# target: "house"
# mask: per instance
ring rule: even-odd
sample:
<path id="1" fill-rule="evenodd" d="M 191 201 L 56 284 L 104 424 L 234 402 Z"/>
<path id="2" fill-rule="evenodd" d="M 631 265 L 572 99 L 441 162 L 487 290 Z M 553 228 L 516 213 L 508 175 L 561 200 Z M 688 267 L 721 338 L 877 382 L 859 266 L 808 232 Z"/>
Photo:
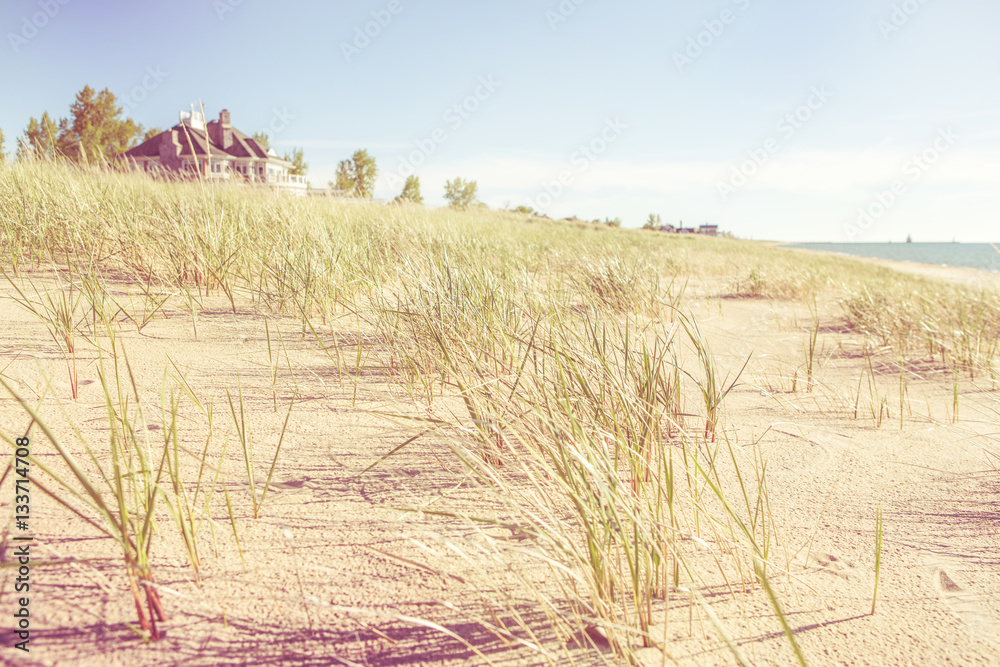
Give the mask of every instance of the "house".
<path id="1" fill-rule="evenodd" d="M 167 174 L 182 177 L 235 182 L 268 186 L 278 191 L 304 196 L 308 187 L 304 177 L 290 174 L 291 163 L 279 157 L 273 149 L 266 149 L 255 140 L 233 127 L 230 112 L 223 108 L 218 119 L 206 124 L 203 114 L 195 112 L 192 105 L 190 112 L 180 111 L 178 124 L 126 152 L 122 156 L 134 170 L 160 175 Z"/>
<path id="2" fill-rule="evenodd" d="M 718 225 L 712 224 L 704 224 L 697 227 L 684 227 L 682 222 L 677 226 L 670 224 L 663 225 L 658 228 L 660 232 L 676 234 L 694 234 L 712 236 L 718 236 Z"/>

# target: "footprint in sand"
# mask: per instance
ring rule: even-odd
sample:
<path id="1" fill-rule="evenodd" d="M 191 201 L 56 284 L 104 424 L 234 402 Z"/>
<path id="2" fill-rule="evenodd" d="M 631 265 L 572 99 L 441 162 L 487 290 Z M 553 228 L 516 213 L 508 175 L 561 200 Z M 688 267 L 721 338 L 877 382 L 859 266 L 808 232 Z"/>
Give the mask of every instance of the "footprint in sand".
<path id="1" fill-rule="evenodd" d="M 830 574 L 849 581 L 858 577 L 858 571 L 854 562 L 837 557 L 836 555 L 820 553 L 812 556 L 811 559 L 820 572 Z"/>
<path id="2" fill-rule="evenodd" d="M 980 638 L 1000 643 L 1000 620 L 995 616 L 979 601 L 978 596 L 970 592 L 955 579 L 957 578 L 941 567 L 936 567 L 933 571 L 932 581 L 936 592 L 960 620 L 972 628 Z"/>

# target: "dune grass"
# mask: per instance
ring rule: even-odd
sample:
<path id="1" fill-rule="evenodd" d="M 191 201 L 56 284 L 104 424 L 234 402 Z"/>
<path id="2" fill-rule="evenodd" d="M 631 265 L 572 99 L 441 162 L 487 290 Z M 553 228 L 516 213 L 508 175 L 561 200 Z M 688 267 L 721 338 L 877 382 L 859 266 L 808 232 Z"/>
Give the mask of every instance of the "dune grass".
<path id="1" fill-rule="evenodd" d="M 156 530 L 156 507 L 164 494 L 165 476 L 169 449 L 164 446 L 158 464 L 149 442 L 139 435 L 143 418 L 136 385 L 127 385 L 118 362 L 129 363 L 112 348 L 113 377 L 109 379 L 102 359 L 99 374 L 108 424 L 108 449 L 88 443 L 79 432 L 75 432 L 87 456 L 82 465 L 35 409 L 4 380 L 0 381 L 7 393 L 17 401 L 59 455 L 58 468 L 32 454 L 31 464 L 43 473 L 44 481 L 36 476 L 31 480 L 37 488 L 89 525 L 117 543 L 120 548 L 141 631 L 153 639 L 159 639 L 157 623 L 166 619 L 154 580 L 151 554 Z M 136 396 L 136 401 L 130 405 L 130 396 Z"/>
<path id="2" fill-rule="evenodd" d="M 125 383 L 127 357 L 114 336 L 123 321 L 140 330 L 173 307 L 189 312 L 195 337 L 201 298 L 222 294 L 235 317 L 265 317 L 273 412 L 277 412 L 277 370 L 285 340 L 269 322 L 293 321 L 358 395 L 359 370 L 366 368 L 403 387 L 428 416 L 414 423 L 415 437 L 433 435 L 476 483 L 486 505 L 500 510 L 478 513 L 421 510 L 470 522 L 496 552 L 539 564 L 548 574 L 540 578 L 527 569 L 515 575 L 564 645 L 594 629 L 621 658 L 632 659 L 637 648 L 660 645 L 657 628 L 671 599 L 701 600 L 700 587 L 721 579 L 732 595 L 755 588 L 768 596 L 799 661 L 804 661 L 767 578 L 773 527 L 768 523 L 765 466 L 732 448 L 724 427 L 725 396 L 738 384 L 743 367 L 720 367 L 686 305 L 690 294 L 814 300 L 828 293 L 845 294 L 846 323 L 878 344 L 907 354 L 922 340 L 929 354 L 973 375 L 994 362 L 997 349 L 996 294 L 957 295 L 927 286 L 920 301 L 903 301 L 906 278 L 875 290 L 885 271 L 833 257 L 802 263 L 781 249 L 745 241 L 674 236 L 539 219 L 504 211 L 430 211 L 417 207 L 289 198 L 217 184 L 153 182 L 141 176 L 30 161 L 0 168 L 0 264 L 18 302 L 44 322 L 65 357 L 76 399 L 74 357 L 79 339 L 110 355 L 115 367 L 105 388 L 113 469 L 98 468 L 105 493 L 64 454 L 76 482 L 53 470 L 53 496 L 120 543 L 134 588 L 140 626 L 155 638 L 155 626 L 139 604 L 138 587 L 151 579 L 150 549 L 158 529 L 156 503 L 162 499 L 196 572 L 203 560 L 197 538 L 222 469 L 213 465 L 212 407 L 180 375 L 173 378 L 175 394 L 162 390 L 163 446 L 137 440 L 141 388 Z M 255 490 L 255 447 L 240 389 L 226 389 L 230 416 L 244 460 L 255 518 L 259 516 L 279 460 L 284 427 L 261 494 Z M 201 412 L 210 433 L 203 449 L 190 455 L 198 476 L 186 478 L 175 431 L 181 410 Z M 815 315 L 806 348 L 807 388 L 812 388 L 819 323 Z M 243 553 L 229 492 L 222 485 L 236 546 Z M 53 276 L 60 286 L 54 294 L 35 287 Z M 482 622 L 508 642 L 516 633 Z M 515 619 L 523 596 L 504 603 Z M 109 281 L 126 290 L 125 298 L 110 294 Z M 526 543 L 512 548 L 511 533 Z"/>
<path id="3" fill-rule="evenodd" d="M 894 351 L 895 355 L 913 355 L 938 364 L 942 370 L 953 370 L 974 380 L 981 373 L 995 380 L 997 363 L 1000 358 L 1000 294 L 995 290 L 975 290 L 914 278 L 893 278 L 882 282 L 853 289 L 842 301 L 847 323 L 853 329 L 868 336 L 878 348 Z"/>

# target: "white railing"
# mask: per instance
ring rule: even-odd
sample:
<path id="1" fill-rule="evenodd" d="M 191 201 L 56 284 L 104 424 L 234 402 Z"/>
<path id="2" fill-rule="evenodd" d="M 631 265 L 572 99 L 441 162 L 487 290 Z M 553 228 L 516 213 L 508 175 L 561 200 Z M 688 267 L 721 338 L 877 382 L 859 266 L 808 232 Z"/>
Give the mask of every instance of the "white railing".
<path id="1" fill-rule="evenodd" d="M 302 176 L 289 174 L 272 174 L 267 174 L 267 178 L 266 182 L 271 185 L 286 186 L 290 187 L 303 188 L 307 187 L 306 179 Z"/>
<path id="2" fill-rule="evenodd" d="M 217 172 L 214 168 L 218 164 L 213 161 L 212 167 L 205 171 L 201 164 L 196 165 L 186 161 L 181 164 L 180 172 L 186 176 L 194 176 L 203 177 L 210 180 L 231 180 L 253 184 L 264 184 L 274 187 L 305 191 L 308 185 L 304 176 L 267 171 L 261 175 L 255 168 L 245 171 L 238 170 L 234 165 L 227 165 Z M 160 170 L 169 171 L 161 166 L 159 162 L 150 161 L 146 166 L 136 161 L 132 161 L 131 166 L 134 170 L 151 172 Z"/>

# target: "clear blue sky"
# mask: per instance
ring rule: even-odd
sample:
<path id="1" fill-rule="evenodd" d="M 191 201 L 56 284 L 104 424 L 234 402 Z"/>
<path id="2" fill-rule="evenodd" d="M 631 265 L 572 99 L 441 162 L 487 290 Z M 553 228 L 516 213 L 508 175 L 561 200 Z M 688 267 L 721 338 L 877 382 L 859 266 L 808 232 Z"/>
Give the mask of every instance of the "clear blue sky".
<path id="1" fill-rule="evenodd" d="M 1000 4 L 995 0 L 715 0 L 708 2 L 577 0 L 286 2 L 255 0 L 183 0 L 156 4 L 121 0 L 5 0 L 0 10 L 0 125 L 11 149 L 32 115 L 66 115 L 74 95 L 85 85 L 109 89 L 128 103 L 126 113 L 145 126 L 165 128 L 177 123 L 177 112 L 201 100 L 210 119 L 228 107 L 236 127 L 248 133 L 267 129 L 278 152 L 303 146 L 314 186 L 332 179 L 338 161 L 365 147 L 379 162 L 378 197 L 394 197 L 409 166 L 416 169 L 428 206 L 443 205 L 443 181 L 457 176 L 478 180 L 481 198 L 492 207 L 532 205 L 555 217 L 621 217 L 626 226 L 640 226 L 650 212 L 687 224 L 712 222 L 743 237 L 799 241 L 959 240 L 1000 241 L 1000 40 Z"/>

